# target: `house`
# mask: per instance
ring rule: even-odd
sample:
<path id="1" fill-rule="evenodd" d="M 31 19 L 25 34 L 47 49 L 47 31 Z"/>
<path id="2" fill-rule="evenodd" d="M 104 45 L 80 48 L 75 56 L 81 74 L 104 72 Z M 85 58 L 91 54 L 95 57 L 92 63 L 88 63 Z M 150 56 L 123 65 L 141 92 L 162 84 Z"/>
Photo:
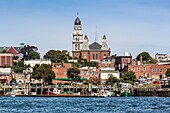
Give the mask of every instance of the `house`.
<path id="1" fill-rule="evenodd" d="M 3 83 L 8 84 L 10 84 L 10 82 L 12 78 L 12 69 L 10 68 L 0 68 L 0 83 L 5 84 Z"/>

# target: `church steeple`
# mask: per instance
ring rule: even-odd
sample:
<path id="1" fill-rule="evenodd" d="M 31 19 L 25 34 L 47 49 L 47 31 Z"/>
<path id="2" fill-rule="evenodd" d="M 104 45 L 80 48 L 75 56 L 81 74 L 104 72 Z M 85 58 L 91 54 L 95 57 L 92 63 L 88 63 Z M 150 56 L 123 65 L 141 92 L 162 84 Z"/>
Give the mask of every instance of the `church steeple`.
<path id="1" fill-rule="evenodd" d="M 104 34 L 103 38 L 101 51 L 102 50 L 109 50 L 107 43 L 106 36 Z"/>
<path id="2" fill-rule="evenodd" d="M 85 35 L 84 39 L 84 43 L 82 49 L 83 50 L 89 50 L 89 46 L 88 42 L 89 42 L 87 35 Z"/>

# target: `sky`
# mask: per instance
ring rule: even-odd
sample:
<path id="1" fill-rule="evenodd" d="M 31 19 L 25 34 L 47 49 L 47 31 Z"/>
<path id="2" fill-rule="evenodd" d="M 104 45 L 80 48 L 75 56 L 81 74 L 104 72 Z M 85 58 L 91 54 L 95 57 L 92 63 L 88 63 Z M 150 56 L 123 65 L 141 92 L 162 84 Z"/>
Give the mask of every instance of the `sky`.
<path id="1" fill-rule="evenodd" d="M 97 42 L 101 44 L 103 35 L 105 34 L 107 38 L 108 45 L 111 49 L 111 54 L 117 54 L 118 56 L 122 55 L 126 51 L 132 54 L 134 59 L 140 52 L 146 51 L 150 53 L 153 58 L 156 53 L 163 53 L 170 54 L 169 44 L 170 40 L 170 0 L 0 0 L 0 46 L 18 46 L 22 41 L 26 44 L 37 46 L 42 57 L 48 50 L 54 49 L 57 50 L 68 50 L 70 53 L 72 49 L 72 45 L 74 21 L 77 16 L 77 12 L 79 13 L 79 17 L 82 23 L 83 34 L 88 36 L 90 44 L 94 42 L 97 35 Z"/>

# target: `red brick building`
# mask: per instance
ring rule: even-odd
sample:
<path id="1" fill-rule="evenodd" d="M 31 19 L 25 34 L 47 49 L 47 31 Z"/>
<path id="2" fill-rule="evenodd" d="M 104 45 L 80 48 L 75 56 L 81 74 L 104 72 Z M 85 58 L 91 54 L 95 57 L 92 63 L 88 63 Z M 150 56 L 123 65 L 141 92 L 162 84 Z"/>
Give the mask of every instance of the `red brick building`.
<path id="1" fill-rule="evenodd" d="M 165 74 L 168 68 L 170 68 L 170 64 L 142 64 L 138 65 L 129 65 L 128 67 L 128 71 L 132 71 L 135 72 L 136 77 L 139 78 L 141 76 L 143 76 L 147 78 L 153 78 L 160 79 L 165 77 Z"/>
<path id="2" fill-rule="evenodd" d="M 105 58 L 110 56 L 110 49 L 107 44 L 106 36 L 104 34 L 102 44 L 101 46 L 99 43 L 95 42 L 90 45 L 89 44 L 89 40 L 87 36 L 86 34 L 84 38 L 84 43 L 83 41 L 83 37 L 81 23 L 80 19 L 77 17 L 74 23 L 74 29 L 72 45 L 72 55 L 73 59 L 79 58 L 84 59 L 86 59 L 89 63 L 89 61 L 100 62 L 101 59 Z"/>
<path id="3" fill-rule="evenodd" d="M 71 64 L 69 63 L 65 63 L 63 67 L 57 66 L 58 67 L 53 67 L 52 70 L 54 71 L 55 75 L 55 79 L 53 80 L 52 81 L 53 84 L 62 83 L 66 83 L 70 82 L 68 81 L 67 72 L 67 68 L 68 70 L 71 66 Z M 95 77 L 94 76 L 98 78 L 99 76 L 99 69 L 94 67 L 81 67 L 83 68 L 79 68 L 80 72 L 80 75 L 79 76 L 85 80 L 87 80 L 91 77 Z"/>
<path id="4" fill-rule="evenodd" d="M 9 53 L 0 53 L 0 67 L 9 66 L 13 66 L 13 54 Z"/>

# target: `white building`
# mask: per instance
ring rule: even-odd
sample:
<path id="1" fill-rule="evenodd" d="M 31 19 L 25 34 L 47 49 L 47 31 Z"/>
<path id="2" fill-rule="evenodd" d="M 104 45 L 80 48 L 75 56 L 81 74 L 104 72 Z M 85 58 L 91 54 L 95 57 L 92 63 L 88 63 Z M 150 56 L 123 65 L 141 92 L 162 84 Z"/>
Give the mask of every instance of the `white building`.
<path id="1" fill-rule="evenodd" d="M 47 64 L 51 65 L 52 64 L 50 60 L 45 60 L 39 59 L 37 60 L 26 60 L 25 59 L 24 64 L 29 65 L 32 67 L 33 67 L 37 64 L 41 65 L 42 64 Z"/>
<path id="2" fill-rule="evenodd" d="M 156 61 L 160 62 L 165 61 L 169 61 L 170 59 L 170 55 L 166 54 L 159 54 L 158 52 L 155 56 Z"/>
<path id="3" fill-rule="evenodd" d="M 104 83 L 106 80 L 107 79 L 110 77 L 111 74 L 114 78 L 115 77 L 119 79 L 120 78 L 120 74 L 119 71 L 115 71 L 115 69 L 113 68 L 101 68 L 100 75 L 101 83 Z"/>

